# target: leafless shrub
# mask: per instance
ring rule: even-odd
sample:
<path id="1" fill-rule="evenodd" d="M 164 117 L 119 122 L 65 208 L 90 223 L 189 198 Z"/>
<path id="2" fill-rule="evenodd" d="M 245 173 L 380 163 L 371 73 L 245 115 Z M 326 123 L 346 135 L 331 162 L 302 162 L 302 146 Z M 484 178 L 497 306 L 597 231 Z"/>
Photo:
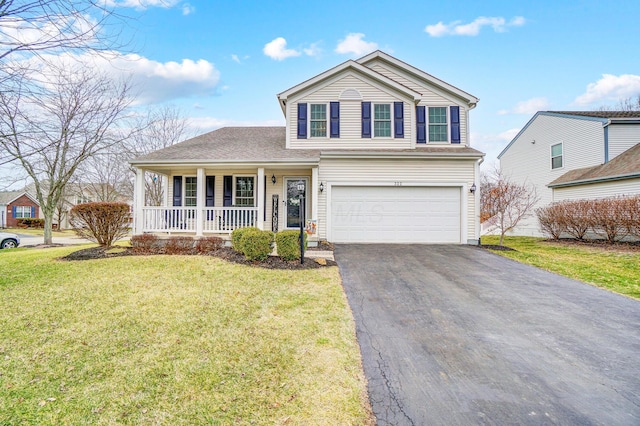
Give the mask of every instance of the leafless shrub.
<path id="1" fill-rule="evenodd" d="M 592 204 L 592 200 L 578 200 L 563 203 L 565 212 L 564 217 L 565 230 L 570 235 L 579 240 L 583 240 L 587 232 L 593 225 L 593 221 L 591 216 Z"/>
<path id="2" fill-rule="evenodd" d="M 133 235 L 130 240 L 133 252 L 137 254 L 152 254 L 159 253 L 161 244 L 158 237 L 152 234 L 140 234 L 136 235 Z"/>
<path id="3" fill-rule="evenodd" d="M 114 242 L 128 234 L 130 213 L 128 204 L 124 203 L 110 202 L 95 202 L 81 204 L 74 206 L 70 213 L 70 221 L 76 233 L 80 236 L 96 242 L 102 246 L 110 247 Z"/>
<path id="4" fill-rule="evenodd" d="M 164 247 L 164 253 L 173 255 L 178 254 L 192 254 L 194 246 L 194 242 L 193 238 L 185 236 L 173 236 L 168 238 L 165 242 Z"/>
<path id="5" fill-rule="evenodd" d="M 624 238 L 627 234 L 626 230 L 623 225 L 624 219 L 624 213 L 622 205 L 622 199 L 618 198 L 606 198 L 591 201 L 590 216 L 592 220 L 591 228 L 596 234 L 605 238 L 608 242 L 612 243 L 620 239 Z"/>
<path id="6" fill-rule="evenodd" d="M 213 236 L 207 236 L 197 240 L 195 246 L 196 251 L 200 254 L 209 254 L 213 253 L 223 247 L 223 242 L 222 238 Z"/>
<path id="7" fill-rule="evenodd" d="M 544 207 L 536 209 L 536 215 L 542 230 L 546 234 L 550 236 L 554 239 L 559 239 L 563 232 L 567 231 L 566 222 L 566 206 L 562 203 L 554 203 Z"/>

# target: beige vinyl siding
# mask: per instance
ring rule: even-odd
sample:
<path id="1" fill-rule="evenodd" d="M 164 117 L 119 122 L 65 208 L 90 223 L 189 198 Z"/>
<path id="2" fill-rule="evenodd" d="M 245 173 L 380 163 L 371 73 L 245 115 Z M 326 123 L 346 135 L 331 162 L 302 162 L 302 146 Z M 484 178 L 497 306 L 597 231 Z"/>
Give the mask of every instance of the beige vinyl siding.
<path id="1" fill-rule="evenodd" d="M 609 147 L 609 160 L 614 158 L 639 143 L 640 143 L 640 124 L 611 124 L 609 127 L 608 141 Z"/>
<path id="2" fill-rule="evenodd" d="M 474 168 L 475 162 L 471 160 L 391 160 L 369 159 L 321 159 L 319 170 L 319 181 L 324 182 L 325 186 L 342 183 L 369 185 L 375 184 L 388 185 L 394 185 L 394 182 L 400 182 L 404 185 L 431 183 L 435 185 L 442 184 L 460 184 L 470 185 L 474 180 Z M 467 211 L 461 213 L 466 214 L 467 240 L 476 239 L 475 234 L 476 212 L 475 197 L 468 192 L 462 195 L 466 198 Z M 318 235 L 320 239 L 326 239 L 327 201 L 327 191 L 323 191 L 318 197 Z"/>
<path id="3" fill-rule="evenodd" d="M 553 190 L 554 201 L 604 198 L 618 196 L 640 195 L 640 178 L 636 178 L 617 181 L 605 182 L 559 188 Z"/>
<path id="4" fill-rule="evenodd" d="M 598 165 L 604 163 L 604 132 L 601 122 L 588 120 L 543 115 L 539 115 L 522 133 L 518 138 L 501 157 L 500 162 L 501 169 L 507 177 L 518 183 L 527 183 L 535 186 L 540 200 L 536 207 L 540 207 L 548 204 L 553 201 L 553 192 L 547 185 L 570 170 Z M 542 236 L 537 220 L 533 214 L 521 222 L 512 234 L 517 235 Z M 558 169 L 551 169 L 551 146 L 563 142 L 563 167 Z"/>
<path id="5" fill-rule="evenodd" d="M 413 147 L 413 127 L 412 123 L 414 119 L 413 103 L 408 99 L 390 89 L 384 89 L 375 85 L 353 72 L 348 72 L 326 84 L 315 88 L 313 91 L 304 93 L 290 101 L 287 106 L 289 148 L 298 149 L 404 149 Z M 391 103 L 400 101 L 404 102 L 404 138 L 361 138 L 361 101 L 376 103 Z M 329 101 L 340 101 L 340 138 L 329 138 L 329 123 L 327 123 L 327 138 L 317 138 L 297 139 L 297 103 L 327 103 L 327 115 L 329 115 Z M 347 89 L 356 89 L 362 96 L 362 100 L 340 100 L 340 94 Z"/>
<path id="6" fill-rule="evenodd" d="M 460 122 L 461 144 L 468 145 L 467 134 L 467 108 L 465 104 L 458 99 L 435 88 L 427 82 L 410 75 L 402 70 L 396 68 L 389 64 L 380 62 L 379 60 L 373 60 L 364 65 L 379 73 L 404 85 L 421 94 L 422 98 L 418 105 L 431 106 L 460 106 Z M 415 126 L 414 122 L 411 126 Z M 449 116 L 449 109 L 447 112 Z"/>

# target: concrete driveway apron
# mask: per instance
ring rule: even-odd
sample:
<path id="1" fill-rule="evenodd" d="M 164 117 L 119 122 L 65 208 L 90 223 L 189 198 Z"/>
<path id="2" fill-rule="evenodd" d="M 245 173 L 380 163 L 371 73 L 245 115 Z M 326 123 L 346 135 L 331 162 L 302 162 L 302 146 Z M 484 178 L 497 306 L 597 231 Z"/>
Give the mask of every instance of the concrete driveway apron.
<path id="1" fill-rule="evenodd" d="M 640 425 L 640 302 L 518 263 L 471 246 L 389 245 L 337 245 L 335 252 L 347 296 L 353 312 L 373 409 L 379 425 L 542 424 L 616 425 Z"/>

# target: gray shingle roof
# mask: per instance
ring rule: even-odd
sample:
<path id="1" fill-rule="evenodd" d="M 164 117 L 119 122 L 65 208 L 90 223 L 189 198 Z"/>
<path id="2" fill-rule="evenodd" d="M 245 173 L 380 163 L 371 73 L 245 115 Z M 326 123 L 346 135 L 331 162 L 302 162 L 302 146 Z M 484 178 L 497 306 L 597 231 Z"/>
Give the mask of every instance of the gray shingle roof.
<path id="1" fill-rule="evenodd" d="M 194 161 L 211 162 L 267 162 L 272 161 L 319 160 L 319 150 L 297 150 L 285 148 L 285 127 L 225 127 L 193 138 L 154 152 L 135 158 L 132 163 L 167 161 L 184 162 Z"/>
<path id="2" fill-rule="evenodd" d="M 552 187 L 572 186 L 609 180 L 616 180 L 640 177 L 640 143 L 631 148 L 604 164 L 596 166 L 572 170 L 564 174 L 552 182 L 547 186 Z"/>
<path id="3" fill-rule="evenodd" d="M 640 118 L 640 111 L 546 111 L 548 112 L 558 114 L 572 115 L 592 117 L 601 118 Z"/>
<path id="4" fill-rule="evenodd" d="M 238 163 L 245 162 L 250 163 L 312 161 L 320 161 L 321 150 L 314 149 L 286 149 L 285 127 L 225 127 L 131 160 L 131 164 L 158 163 L 169 163 L 214 162 L 218 163 L 233 162 Z M 435 156 L 449 154 L 456 156 L 484 156 L 481 152 L 469 147 L 448 147 L 426 146 L 413 149 L 379 150 L 327 150 L 333 154 L 355 155 L 377 153 L 382 154 L 431 154 Z"/>

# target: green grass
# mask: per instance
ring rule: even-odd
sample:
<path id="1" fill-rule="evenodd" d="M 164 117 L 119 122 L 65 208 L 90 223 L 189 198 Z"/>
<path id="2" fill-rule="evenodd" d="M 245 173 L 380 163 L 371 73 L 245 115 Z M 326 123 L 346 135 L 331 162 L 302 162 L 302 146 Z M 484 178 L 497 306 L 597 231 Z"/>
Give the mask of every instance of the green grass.
<path id="1" fill-rule="evenodd" d="M 497 254 L 571 278 L 575 279 L 631 297 L 640 299 L 640 251 L 625 251 L 614 247 L 600 246 L 587 246 L 575 244 L 561 243 L 530 237 L 505 237 L 504 245 L 518 251 L 493 251 Z M 482 244 L 498 244 L 499 236 L 482 236 Z"/>
<path id="2" fill-rule="evenodd" d="M 123 257 L 79 262 L 64 262 L 56 259 L 79 248 L 66 248 L 13 250 L 0 252 L 0 377 L 0 424 L 67 424 L 310 424 L 370 424 L 365 382 L 352 320 L 336 267 L 299 271 L 276 271 L 231 264 L 212 257 L 178 256 Z"/>

